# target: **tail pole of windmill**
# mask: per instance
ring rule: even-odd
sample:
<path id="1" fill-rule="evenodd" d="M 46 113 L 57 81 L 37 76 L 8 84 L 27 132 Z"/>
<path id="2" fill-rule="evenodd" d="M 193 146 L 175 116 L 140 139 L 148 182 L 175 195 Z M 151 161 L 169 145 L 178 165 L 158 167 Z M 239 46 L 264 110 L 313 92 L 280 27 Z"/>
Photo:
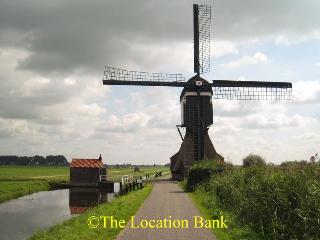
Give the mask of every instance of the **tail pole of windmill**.
<path id="1" fill-rule="evenodd" d="M 182 116 L 181 123 L 177 126 L 182 142 L 179 151 L 170 158 L 171 162 L 171 167 L 172 179 L 180 181 L 183 180 L 188 170 L 192 164 L 204 158 L 211 159 L 224 159 L 216 151 L 212 143 L 208 134 L 209 127 L 213 124 L 213 118 L 212 99 L 245 100 L 269 100 L 273 101 L 282 100 L 290 100 L 292 96 L 292 83 L 285 82 L 245 81 L 223 80 L 216 80 L 208 81 L 202 78 L 201 75 L 210 71 L 210 40 L 211 10 L 211 6 L 194 4 L 193 9 L 194 49 L 194 70 L 195 76 L 186 80 L 182 74 L 162 73 L 155 73 L 132 71 L 105 66 L 103 85 L 123 85 L 146 86 L 156 87 L 156 86 L 179 87 L 183 88 L 180 97 L 181 110 Z M 185 132 L 184 137 L 179 128 L 184 128 Z"/>

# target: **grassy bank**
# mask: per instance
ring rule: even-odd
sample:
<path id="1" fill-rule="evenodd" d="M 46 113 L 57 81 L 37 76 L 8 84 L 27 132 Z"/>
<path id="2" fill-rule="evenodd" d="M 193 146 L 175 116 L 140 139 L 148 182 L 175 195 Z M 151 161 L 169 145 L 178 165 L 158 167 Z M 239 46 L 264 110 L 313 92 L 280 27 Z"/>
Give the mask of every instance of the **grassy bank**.
<path id="1" fill-rule="evenodd" d="M 223 164 L 208 162 L 202 162 L 195 166 L 191 170 L 185 186 L 191 193 L 195 202 L 200 206 L 205 215 L 214 218 L 222 214 L 229 220 L 229 228 L 223 232 L 219 239 L 320 239 L 320 164 L 290 164 L 282 166 L 267 165 L 243 167 L 234 167 L 229 164 Z M 219 237 L 219 231 L 215 233 Z"/>
<path id="2" fill-rule="evenodd" d="M 62 239 L 66 240 L 81 239 L 114 239 L 117 235 L 120 232 L 121 228 L 106 229 L 99 227 L 92 229 L 88 227 L 87 222 L 88 217 L 93 216 L 113 216 L 117 219 L 124 219 L 128 221 L 130 217 L 134 215 L 140 206 L 151 191 L 152 187 L 150 184 L 141 190 L 135 191 L 128 194 L 115 199 L 109 203 L 102 204 L 88 211 L 81 215 L 54 226 L 46 230 L 37 233 L 30 239 L 36 240 L 40 239 L 51 240 Z"/>
<path id="3" fill-rule="evenodd" d="M 0 203 L 11 199 L 19 197 L 36 192 L 49 190 L 56 185 L 63 183 L 67 183 L 69 180 L 69 167 L 45 166 L 0 166 Z M 142 167 L 139 171 L 135 171 L 130 168 L 112 168 L 108 169 L 108 179 L 111 180 L 119 181 L 123 175 L 132 174 L 136 177 L 143 176 L 147 173 L 150 173 L 150 176 L 157 171 L 168 172 L 170 168 L 164 167 Z"/>
<path id="4" fill-rule="evenodd" d="M 42 181 L 0 181 L 0 203 L 8 200 L 16 198 L 36 192 L 40 191 L 49 190 L 50 186 L 49 186 L 48 182 Z"/>
<path id="5" fill-rule="evenodd" d="M 0 166 L 0 203 L 8 200 L 16 198 L 36 192 L 49 190 L 53 186 L 60 183 L 64 183 L 68 182 L 69 178 L 69 168 L 65 167 L 25 166 Z"/>

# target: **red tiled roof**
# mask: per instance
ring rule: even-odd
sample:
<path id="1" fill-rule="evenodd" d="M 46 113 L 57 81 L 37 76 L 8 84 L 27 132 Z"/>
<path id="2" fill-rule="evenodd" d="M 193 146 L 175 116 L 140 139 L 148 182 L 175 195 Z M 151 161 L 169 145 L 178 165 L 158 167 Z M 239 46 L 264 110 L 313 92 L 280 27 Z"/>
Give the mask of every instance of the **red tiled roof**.
<path id="1" fill-rule="evenodd" d="M 70 167 L 83 168 L 99 168 L 103 167 L 103 164 L 101 159 L 72 159 L 71 164 L 70 162 Z"/>
<path id="2" fill-rule="evenodd" d="M 74 206 L 70 206 L 70 210 L 71 214 L 81 214 L 85 212 L 87 210 L 88 210 L 89 207 L 82 207 Z"/>

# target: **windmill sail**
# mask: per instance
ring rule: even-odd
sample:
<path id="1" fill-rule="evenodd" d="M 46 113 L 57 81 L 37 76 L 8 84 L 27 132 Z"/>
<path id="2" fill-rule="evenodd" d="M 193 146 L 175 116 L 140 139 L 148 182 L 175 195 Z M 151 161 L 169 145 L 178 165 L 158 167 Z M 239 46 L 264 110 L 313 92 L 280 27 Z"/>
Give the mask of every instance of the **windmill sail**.
<path id="1" fill-rule="evenodd" d="M 103 82 L 104 85 L 127 85 L 150 86 L 161 86 L 180 87 L 184 87 L 186 83 L 184 76 L 182 74 L 162 73 L 154 73 L 134 71 L 130 71 L 106 66 L 104 71 Z"/>
<path id="2" fill-rule="evenodd" d="M 286 82 L 274 82 L 252 81 L 243 81 L 221 80 L 214 80 L 211 85 L 213 89 L 213 98 L 216 99 L 242 100 L 290 100 L 292 97 L 292 83 Z"/>
<path id="3" fill-rule="evenodd" d="M 194 72 L 198 75 L 209 72 L 210 70 L 210 38 L 211 16 L 211 6 L 205 5 L 201 5 L 193 4 L 193 13 L 194 35 Z"/>

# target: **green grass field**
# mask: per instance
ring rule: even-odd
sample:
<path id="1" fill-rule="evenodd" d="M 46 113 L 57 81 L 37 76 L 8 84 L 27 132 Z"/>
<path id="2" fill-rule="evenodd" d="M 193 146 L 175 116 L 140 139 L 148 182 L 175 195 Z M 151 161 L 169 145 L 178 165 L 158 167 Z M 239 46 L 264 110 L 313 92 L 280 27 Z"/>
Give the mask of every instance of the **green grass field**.
<path id="1" fill-rule="evenodd" d="M 0 181 L 23 180 L 48 180 L 52 179 L 69 180 L 69 167 L 60 167 L 38 166 L 0 166 Z M 143 176 L 147 173 L 153 174 L 157 171 L 160 171 L 169 173 L 169 167 L 141 167 L 139 171 L 135 171 L 130 168 L 108 168 L 108 172 L 107 172 L 109 180 L 119 180 L 124 175 L 132 174 L 136 177 Z"/>
<path id="2" fill-rule="evenodd" d="M 36 192 L 41 191 L 49 190 L 51 186 L 57 183 L 65 183 L 69 181 L 69 168 L 65 167 L 55 167 L 31 166 L 0 166 L 0 203 L 5 201 L 11 199 L 19 197 Z"/>
<path id="3" fill-rule="evenodd" d="M 170 173 L 170 169 L 167 167 L 143 167 L 139 169 L 141 170 L 139 171 L 133 171 L 132 169 L 128 168 L 112 168 L 108 169 L 108 180 L 120 180 L 123 175 L 133 174 L 134 178 L 135 177 L 145 176 L 146 173 L 149 173 L 151 178 L 157 171 L 162 171 L 163 173 L 168 174 Z"/>
<path id="4" fill-rule="evenodd" d="M 67 183 L 69 180 L 69 167 L 41 166 L 0 166 L 0 203 L 10 199 L 16 198 L 24 195 L 33 193 L 35 192 L 49 190 L 51 186 L 53 186 L 59 183 Z M 156 171 L 160 171 L 164 172 L 169 173 L 169 168 L 165 167 L 142 167 L 139 172 L 129 168 L 111 168 L 107 170 L 108 180 L 119 181 L 123 175 L 132 174 L 136 177 L 144 176 L 146 173 L 150 173 L 150 177 L 152 177 Z"/>
<path id="5" fill-rule="evenodd" d="M 39 166 L 0 166 L 0 181 L 12 181 L 19 180 L 17 181 L 26 180 L 39 180 L 58 179 L 56 178 L 61 179 L 68 180 L 69 178 L 69 168 L 67 167 L 59 167 Z"/>

